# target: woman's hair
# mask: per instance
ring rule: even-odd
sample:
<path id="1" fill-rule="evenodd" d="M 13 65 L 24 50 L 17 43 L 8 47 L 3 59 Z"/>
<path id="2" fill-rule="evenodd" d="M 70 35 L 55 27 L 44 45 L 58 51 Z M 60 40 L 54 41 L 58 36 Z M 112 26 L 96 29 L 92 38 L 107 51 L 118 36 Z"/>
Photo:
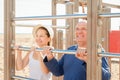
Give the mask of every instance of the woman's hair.
<path id="1" fill-rule="evenodd" d="M 34 38 L 36 34 L 36 32 L 40 29 L 42 29 L 46 31 L 46 35 L 51 38 L 51 41 L 53 39 L 54 35 L 53 29 L 50 27 L 44 26 L 40 24 L 38 24 L 38 25 L 34 27 L 32 33 Z M 48 42 L 48 45 L 50 45 L 50 42 Z"/>
<path id="2" fill-rule="evenodd" d="M 47 38 L 48 37 L 50 37 L 50 34 L 46 28 L 41 26 L 41 27 L 38 28 L 35 33 L 36 34 L 39 29 L 42 29 L 46 31 Z M 50 42 L 49 41 L 47 45 L 50 46 Z"/>

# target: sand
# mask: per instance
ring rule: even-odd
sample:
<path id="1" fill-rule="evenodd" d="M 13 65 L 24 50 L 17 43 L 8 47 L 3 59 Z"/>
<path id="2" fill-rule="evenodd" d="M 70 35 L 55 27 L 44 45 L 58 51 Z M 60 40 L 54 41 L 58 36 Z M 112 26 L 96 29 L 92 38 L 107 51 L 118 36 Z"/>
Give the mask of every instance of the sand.
<path id="1" fill-rule="evenodd" d="M 32 35 L 28 34 L 17 34 L 16 37 L 16 43 L 22 45 L 27 46 L 31 46 L 33 42 Z M 112 75 L 111 80 L 119 80 L 119 71 L 120 73 L 119 68 L 119 63 L 115 61 L 114 60 L 111 64 L 111 73 Z M 3 75 L 4 77 L 4 55 L 3 48 L 0 48 L 0 80 L 4 80 Z M 20 71 L 16 71 L 16 75 L 18 75 L 28 77 L 29 73 L 28 67 L 27 66 L 24 70 Z M 3 44 L 4 40 L 3 42 L 4 38 L 2 37 L 4 37 L 1 33 L 0 36 L 0 46 L 2 44 L 3 46 Z"/>

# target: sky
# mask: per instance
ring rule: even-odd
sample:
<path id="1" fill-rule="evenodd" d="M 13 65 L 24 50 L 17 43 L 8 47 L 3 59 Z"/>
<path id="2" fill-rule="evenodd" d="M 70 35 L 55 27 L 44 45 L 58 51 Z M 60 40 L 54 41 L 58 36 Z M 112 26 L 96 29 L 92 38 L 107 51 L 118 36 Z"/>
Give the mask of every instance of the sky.
<path id="1" fill-rule="evenodd" d="M 16 0 L 16 17 L 25 16 L 40 16 L 51 15 L 51 0 Z M 18 21 L 15 23 L 20 24 L 31 24 L 36 25 L 40 23 L 44 25 L 51 25 L 51 20 L 37 20 L 33 21 Z M 0 33 L 3 33 L 4 31 L 4 27 L 3 29 L 4 23 L 4 3 L 3 5 L 4 1 L 3 3 L 4 0 L 0 0 Z M 112 30 L 118 30 L 120 26 L 120 17 L 118 18 L 112 18 L 112 24 L 111 22 Z M 31 33 L 32 28 L 28 28 L 18 27 L 16 28 L 16 32 L 21 33 Z M 58 16 L 60 13 L 60 15 L 65 14 L 65 5 L 59 5 L 61 4 L 57 5 L 57 12 Z M 104 2 L 118 4 L 120 5 L 120 0 L 104 0 Z M 59 26 L 63 26 L 65 25 L 65 21 L 60 19 L 60 20 L 57 21 L 57 25 Z M 111 13 L 112 12 L 119 12 L 120 14 L 120 9 L 112 9 Z"/>
<path id="2" fill-rule="evenodd" d="M 3 0 L 0 0 L 0 33 L 3 32 L 3 25 L 4 27 L 3 22 L 3 16 L 4 18 L 3 13 Z"/>

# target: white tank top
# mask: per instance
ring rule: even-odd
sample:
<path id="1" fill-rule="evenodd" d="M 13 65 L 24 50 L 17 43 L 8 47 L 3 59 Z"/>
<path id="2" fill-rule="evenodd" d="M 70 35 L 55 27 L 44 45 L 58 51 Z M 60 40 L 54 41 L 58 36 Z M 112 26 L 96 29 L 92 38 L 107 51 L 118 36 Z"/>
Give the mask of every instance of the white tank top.
<path id="1" fill-rule="evenodd" d="M 30 78 L 37 80 L 50 80 L 51 76 L 51 75 L 50 71 L 48 74 L 43 73 L 41 69 L 41 67 L 39 61 L 34 59 L 33 56 L 34 52 L 31 52 L 29 56 L 29 68 L 30 74 Z"/>

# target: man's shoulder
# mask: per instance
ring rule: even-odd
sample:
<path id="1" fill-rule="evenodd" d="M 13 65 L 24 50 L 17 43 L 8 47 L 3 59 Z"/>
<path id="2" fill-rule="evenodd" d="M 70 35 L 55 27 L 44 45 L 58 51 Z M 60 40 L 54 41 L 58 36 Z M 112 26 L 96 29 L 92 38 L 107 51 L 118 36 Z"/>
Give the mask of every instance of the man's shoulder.
<path id="1" fill-rule="evenodd" d="M 73 45 L 69 47 L 68 46 L 68 50 L 77 50 L 78 45 Z"/>

